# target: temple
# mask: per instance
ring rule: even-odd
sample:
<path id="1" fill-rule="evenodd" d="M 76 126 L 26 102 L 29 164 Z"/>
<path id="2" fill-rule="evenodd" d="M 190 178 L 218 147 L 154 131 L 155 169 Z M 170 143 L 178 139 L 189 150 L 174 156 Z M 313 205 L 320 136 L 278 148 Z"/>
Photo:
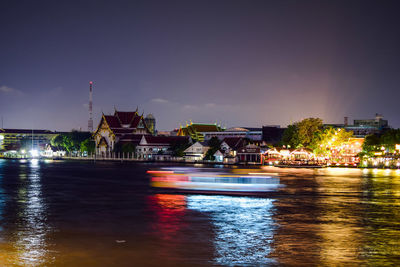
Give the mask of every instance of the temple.
<path id="1" fill-rule="evenodd" d="M 135 144 L 140 142 L 142 135 L 147 135 L 152 133 L 147 126 L 145 120 L 143 116 L 138 114 L 137 108 L 135 112 L 124 112 L 115 110 L 114 115 L 106 115 L 102 114 L 102 117 L 98 126 L 93 135 L 95 141 L 96 147 L 96 153 L 98 155 L 111 153 L 117 143 L 131 143 Z"/>
<path id="2" fill-rule="evenodd" d="M 193 140 L 201 142 L 203 142 L 205 137 L 205 133 L 212 132 L 218 132 L 223 131 L 225 130 L 215 123 L 216 124 L 206 124 L 196 123 L 190 122 L 190 124 L 186 124 L 186 127 L 182 127 L 181 125 L 178 131 L 177 136 L 190 136 Z"/>

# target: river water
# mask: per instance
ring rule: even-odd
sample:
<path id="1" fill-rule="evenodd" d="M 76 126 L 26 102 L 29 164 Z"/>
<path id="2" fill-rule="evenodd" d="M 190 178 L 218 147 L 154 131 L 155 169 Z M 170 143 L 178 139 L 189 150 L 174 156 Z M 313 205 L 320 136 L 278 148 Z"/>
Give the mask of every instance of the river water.
<path id="1" fill-rule="evenodd" d="M 296 265 L 310 266 L 369 265 L 400 265 L 400 170 L 368 170 L 331 168 L 314 170 L 308 169 L 281 169 L 270 167 L 255 171 L 268 171 L 279 177 L 282 187 L 261 196 L 235 196 L 167 193 L 158 191 L 150 187 L 150 177 L 145 171 L 171 165 L 100 162 L 36 161 L 0 160 L 0 266 L 154 266 L 249 265 L 281 266 Z M 218 168 L 219 173 L 231 169 Z M 201 170 L 204 166 L 192 166 Z"/>

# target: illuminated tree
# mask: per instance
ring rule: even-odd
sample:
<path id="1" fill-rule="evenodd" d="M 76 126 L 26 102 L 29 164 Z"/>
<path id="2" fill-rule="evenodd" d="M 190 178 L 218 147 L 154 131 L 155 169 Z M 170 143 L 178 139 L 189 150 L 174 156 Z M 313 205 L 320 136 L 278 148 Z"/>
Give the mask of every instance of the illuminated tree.
<path id="1" fill-rule="evenodd" d="M 329 127 L 320 132 L 316 135 L 311 146 L 314 152 L 318 156 L 328 157 L 332 156 L 332 152 L 334 151 L 339 154 L 343 152 L 343 147 L 344 149 L 351 137 L 353 137 L 353 132 L 344 130 L 343 128 L 337 128 Z"/>

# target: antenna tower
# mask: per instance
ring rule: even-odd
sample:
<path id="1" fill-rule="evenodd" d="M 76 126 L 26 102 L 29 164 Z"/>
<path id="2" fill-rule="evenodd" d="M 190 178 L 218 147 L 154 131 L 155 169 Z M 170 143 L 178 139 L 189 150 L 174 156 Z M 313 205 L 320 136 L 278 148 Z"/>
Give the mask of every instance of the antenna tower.
<path id="1" fill-rule="evenodd" d="M 91 132 L 93 132 L 93 128 L 92 105 L 92 91 L 93 83 L 91 80 L 89 83 L 89 105 L 88 109 L 89 113 L 88 127 L 88 131 Z"/>

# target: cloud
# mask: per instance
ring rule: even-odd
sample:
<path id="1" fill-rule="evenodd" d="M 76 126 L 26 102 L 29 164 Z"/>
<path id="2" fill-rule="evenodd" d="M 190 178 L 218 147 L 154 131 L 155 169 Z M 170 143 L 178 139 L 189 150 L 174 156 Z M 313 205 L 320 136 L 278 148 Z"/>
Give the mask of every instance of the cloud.
<path id="1" fill-rule="evenodd" d="M 198 109 L 199 107 L 195 105 L 185 104 L 187 105 L 183 105 L 183 109 L 187 109 L 194 110 Z"/>
<path id="2" fill-rule="evenodd" d="M 0 86 L 0 92 L 3 93 L 7 93 L 5 94 L 11 93 L 15 93 L 20 95 L 24 94 L 21 91 L 14 88 L 13 88 L 3 85 L 4 86 Z"/>
<path id="3" fill-rule="evenodd" d="M 161 98 L 154 98 L 150 100 L 152 101 L 150 102 L 161 103 L 168 103 L 171 101 Z"/>
<path id="4" fill-rule="evenodd" d="M 206 103 L 205 106 L 207 108 L 212 108 L 216 106 L 216 104 L 214 103 Z"/>
<path id="5" fill-rule="evenodd" d="M 9 93 L 9 92 L 13 92 L 15 89 L 5 86 L 0 86 L 0 92 Z"/>
<path id="6" fill-rule="evenodd" d="M 214 103 L 207 103 L 198 105 L 189 104 L 183 105 L 183 109 L 192 110 L 204 109 L 208 110 L 207 109 L 215 108 L 218 106 Z"/>

